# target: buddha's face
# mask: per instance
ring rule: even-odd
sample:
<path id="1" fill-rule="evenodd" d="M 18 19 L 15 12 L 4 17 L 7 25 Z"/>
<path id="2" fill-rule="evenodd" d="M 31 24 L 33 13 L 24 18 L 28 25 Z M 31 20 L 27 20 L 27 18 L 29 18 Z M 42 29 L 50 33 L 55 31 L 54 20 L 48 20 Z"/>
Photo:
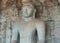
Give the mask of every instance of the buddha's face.
<path id="1" fill-rule="evenodd" d="M 22 7 L 22 14 L 21 15 L 25 17 L 32 17 L 33 15 L 34 10 L 32 6 L 28 5 L 26 5 Z"/>

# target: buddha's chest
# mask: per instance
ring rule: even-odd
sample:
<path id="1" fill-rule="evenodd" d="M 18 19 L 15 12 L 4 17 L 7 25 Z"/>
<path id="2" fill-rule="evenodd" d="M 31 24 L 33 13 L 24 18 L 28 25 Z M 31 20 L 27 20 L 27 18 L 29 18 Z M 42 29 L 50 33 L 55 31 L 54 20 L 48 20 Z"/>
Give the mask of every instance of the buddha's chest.
<path id="1" fill-rule="evenodd" d="M 23 31 L 19 30 L 20 36 L 20 38 L 31 38 L 31 36 L 34 35 L 32 34 L 36 32 L 33 30 L 21 30 Z"/>
<path id="2" fill-rule="evenodd" d="M 30 30 L 30 31 L 34 29 L 35 27 L 34 22 L 25 22 L 27 23 L 23 22 L 19 22 L 21 23 L 18 23 L 18 29 L 22 31 L 24 30 L 27 31 L 25 30 Z"/>
<path id="3" fill-rule="evenodd" d="M 20 23 L 18 27 L 19 32 L 20 34 L 20 38 L 29 37 L 34 33 L 35 29 L 35 27 L 33 23 Z"/>

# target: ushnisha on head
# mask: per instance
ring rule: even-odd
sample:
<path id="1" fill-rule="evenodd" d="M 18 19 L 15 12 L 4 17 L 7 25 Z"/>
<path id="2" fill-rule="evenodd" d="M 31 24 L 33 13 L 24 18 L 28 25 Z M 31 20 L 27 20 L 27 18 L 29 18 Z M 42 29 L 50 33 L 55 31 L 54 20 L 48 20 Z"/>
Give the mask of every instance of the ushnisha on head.
<path id="1" fill-rule="evenodd" d="M 32 0 L 22 0 L 22 4 L 31 3 Z"/>
<path id="2" fill-rule="evenodd" d="M 24 4 L 23 5 L 21 11 L 21 15 L 28 18 L 28 17 L 32 17 L 35 16 L 36 9 L 34 7 L 32 3 L 26 3 Z"/>

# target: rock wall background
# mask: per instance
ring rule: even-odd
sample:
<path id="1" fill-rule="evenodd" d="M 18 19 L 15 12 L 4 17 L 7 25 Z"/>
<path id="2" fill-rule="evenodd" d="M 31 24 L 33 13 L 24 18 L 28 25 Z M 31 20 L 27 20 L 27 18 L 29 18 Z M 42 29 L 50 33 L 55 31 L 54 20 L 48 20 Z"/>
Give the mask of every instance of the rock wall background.
<path id="1" fill-rule="evenodd" d="M 36 14 L 36 18 L 43 19 L 41 20 L 45 21 L 46 25 L 46 43 L 60 43 L 60 31 L 59 33 L 60 29 L 60 0 L 32 0 L 32 2 L 34 5 L 37 11 Z M 12 27 L 13 22 L 19 17 L 21 8 L 22 6 L 22 2 L 21 1 L 23 0 L 0 0 L 0 7 L 1 5 L 0 10 L 0 41 L 1 43 L 5 43 L 6 41 L 5 42 L 6 37 L 8 37 L 11 43 L 11 39 Z"/>

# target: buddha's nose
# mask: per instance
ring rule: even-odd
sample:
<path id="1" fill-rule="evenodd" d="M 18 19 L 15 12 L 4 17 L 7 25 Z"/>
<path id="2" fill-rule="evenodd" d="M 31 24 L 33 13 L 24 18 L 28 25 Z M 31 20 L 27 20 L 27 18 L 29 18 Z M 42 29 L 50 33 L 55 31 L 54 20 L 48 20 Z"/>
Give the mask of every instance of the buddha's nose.
<path id="1" fill-rule="evenodd" d="M 27 14 L 27 10 L 26 8 L 26 12 Z"/>

